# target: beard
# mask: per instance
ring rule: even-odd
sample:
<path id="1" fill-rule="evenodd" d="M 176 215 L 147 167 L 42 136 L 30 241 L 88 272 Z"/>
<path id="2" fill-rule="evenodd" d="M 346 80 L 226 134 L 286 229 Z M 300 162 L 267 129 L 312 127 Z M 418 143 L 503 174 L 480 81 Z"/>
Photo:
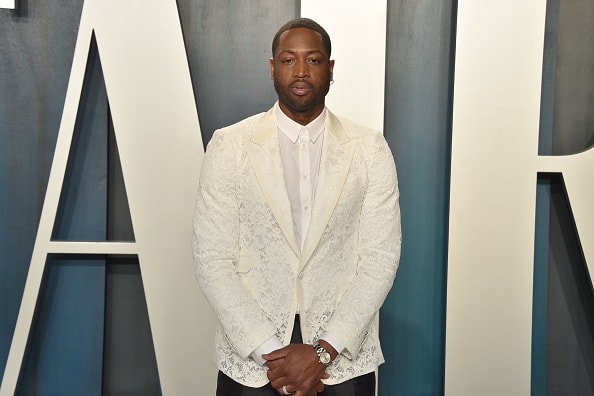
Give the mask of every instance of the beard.
<path id="1" fill-rule="evenodd" d="M 275 76 L 274 80 L 274 87 L 279 99 L 279 101 L 295 112 L 306 112 L 312 109 L 324 101 L 325 97 L 329 91 L 330 85 L 330 79 L 328 78 L 325 84 L 317 88 L 312 85 L 307 83 L 312 90 L 308 95 L 300 96 L 293 94 L 291 90 L 291 85 L 283 86 Z"/>

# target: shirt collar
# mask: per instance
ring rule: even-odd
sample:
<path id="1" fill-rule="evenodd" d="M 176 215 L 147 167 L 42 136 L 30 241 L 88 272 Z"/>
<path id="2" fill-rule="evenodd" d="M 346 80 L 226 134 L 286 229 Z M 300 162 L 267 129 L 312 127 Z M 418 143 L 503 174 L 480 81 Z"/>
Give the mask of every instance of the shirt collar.
<path id="1" fill-rule="evenodd" d="M 308 124 L 303 126 L 290 118 L 281 110 L 277 101 L 274 110 L 275 116 L 278 129 L 294 143 L 298 140 L 300 131 L 302 128 L 306 128 L 309 134 L 311 141 L 315 143 L 325 129 L 325 124 L 327 112 L 326 107 L 319 116 Z"/>

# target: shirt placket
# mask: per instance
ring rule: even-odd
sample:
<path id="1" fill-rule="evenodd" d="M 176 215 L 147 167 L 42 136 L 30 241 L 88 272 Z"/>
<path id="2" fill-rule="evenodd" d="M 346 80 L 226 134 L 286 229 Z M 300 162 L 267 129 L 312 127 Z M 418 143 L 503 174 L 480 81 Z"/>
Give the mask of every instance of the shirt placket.
<path id="1" fill-rule="evenodd" d="M 299 135 L 299 170 L 300 190 L 301 212 L 301 249 L 302 251 L 310 222 L 311 214 L 312 194 L 310 160 L 309 146 L 310 140 L 309 133 L 307 128 L 301 128 Z"/>

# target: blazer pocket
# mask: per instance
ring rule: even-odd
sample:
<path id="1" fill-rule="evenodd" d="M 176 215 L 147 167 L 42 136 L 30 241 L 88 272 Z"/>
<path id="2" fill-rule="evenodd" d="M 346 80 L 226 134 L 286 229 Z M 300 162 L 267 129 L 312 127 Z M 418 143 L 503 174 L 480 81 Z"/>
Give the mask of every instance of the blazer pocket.
<path id="1" fill-rule="evenodd" d="M 236 273 L 239 277 L 243 284 L 250 286 L 254 283 L 253 274 L 253 269 L 256 263 L 257 258 L 253 256 L 240 256 L 239 260 L 234 263 Z"/>

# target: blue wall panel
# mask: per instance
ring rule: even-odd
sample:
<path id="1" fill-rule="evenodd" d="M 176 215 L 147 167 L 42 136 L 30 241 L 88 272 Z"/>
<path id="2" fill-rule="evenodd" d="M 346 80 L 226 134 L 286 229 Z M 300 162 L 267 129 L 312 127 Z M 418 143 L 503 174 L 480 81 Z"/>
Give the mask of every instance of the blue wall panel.
<path id="1" fill-rule="evenodd" d="M 443 393 L 444 367 L 445 283 L 447 256 L 447 228 L 449 185 L 450 122 L 453 39 L 455 9 L 452 1 L 419 1 L 412 5 L 406 2 L 389 2 L 388 19 L 385 135 L 393 151 L 398 171 L 401 194 L 403 241 L 401 264 L 394 286 L 381 312 L 380 330 L 387 363 L 380 367 L 380 395 L 438 395 Z"/>

